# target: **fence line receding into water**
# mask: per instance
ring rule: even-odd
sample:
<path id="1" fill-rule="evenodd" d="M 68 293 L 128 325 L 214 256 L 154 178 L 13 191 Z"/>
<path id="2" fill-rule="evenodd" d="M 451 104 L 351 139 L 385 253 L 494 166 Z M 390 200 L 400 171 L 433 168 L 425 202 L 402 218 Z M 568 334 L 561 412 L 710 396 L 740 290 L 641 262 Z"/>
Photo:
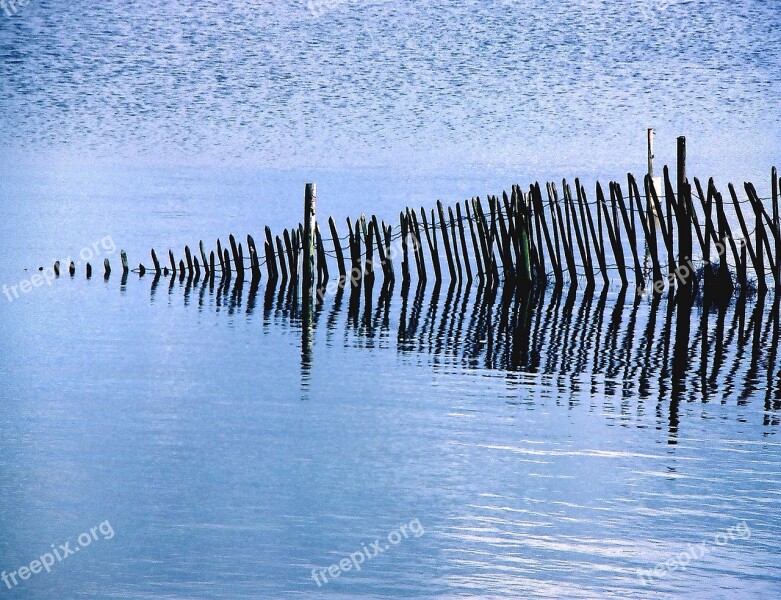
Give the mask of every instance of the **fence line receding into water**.
<path id="1" fill-rule="evenodd" d="M 606 286 L 619 281 L 622 289 L 633 283 L 638 294 L 645 292 L 658 295 L 670 290 L 689 296 L 700 294 L 725 301 L 736 293 L 781 291 L 781 227 L 779 223 L 779 180 L 776 168 L 772 169 L 771 198 L 761 198 L 752 183 L 743 183 L 744 200 L 731 183 L 725 198 L 712 180 L 689 182 L 686 171 L 686 138 L 678 137 L 678 158 L 675 181 L 666 166 L 662 178 L 653 178 L 652 138 L 649 134 L 649 171 L 640 182 L 630 172 L 624 185 L 614 180 L 605 188 L 597 181 L 593 199 L 577 178 L 573 187 L 565 180 L 560 183 L 532 184 L 526 189 L 514 184 L 509 194 L 470 199 L 447 208 L 439 201 L 431 209 L 407 207 L 399 213 L 398 227 L 362 213 L 356 220 L 346 219 L 347 233 L 341 236 L 336 221 L 331 217 L 324 232 L 316 218 L 316 185 L 306 184 L 304 222 L 276 236 L 265 226 L 262 254 L 251 235 L 246 235 L 246 255 L 241 241 L 230 235 L 226 247 L 219 238 L 208 256 L 202 240 L 194 254 L 188 245 L 178 263 L 172 250 L 168 251 L 170 265 L 162 265 L 154 248 L 151 252 L 154 276 L 221 279 L 226 286 L 233 277 L 240 286 L 247 276 L 253 284 L 261 280 L 264 266 L 268 279 L 301 286 L 304 297 L 322 299 L 330 288 L 372 286 L 379 272 L 386 287 L 394 286 L 397 272 L 393 260 L 399 258 L 403 290 L 415 276 L 419 282 L 448 280 L 455 284 L 501 285 L 526 291 L 547 286 L 595 289 L 598 277 Z M 129 271 L 127 254 L 121 252 L 123 279 Z M 111 264 L 104 259 L 104 278 L 111 277 Z M 142 277 L 149 269 L 141 263 L 136 270 Z M 739 226 L 730 223 L 727 213 L 733 212 Z M 87 263 L 87 277 L 92 275 L 92 266 Z M 329 270 L 329 261 L 336 264 L 336 271 Z M 336 281 L 331 281 L 331 272 L 339 273 Z M 68 273 L 76 273 L 72 263 Z"/>

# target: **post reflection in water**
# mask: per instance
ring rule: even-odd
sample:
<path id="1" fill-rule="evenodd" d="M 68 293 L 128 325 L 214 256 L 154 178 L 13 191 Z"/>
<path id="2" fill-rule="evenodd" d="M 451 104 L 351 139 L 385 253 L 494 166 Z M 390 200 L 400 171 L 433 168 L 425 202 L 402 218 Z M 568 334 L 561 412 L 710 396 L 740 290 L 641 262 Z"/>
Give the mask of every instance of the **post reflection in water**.
<path id="1" fill-rule="evenodd" d="M 394 299 L 392 284 L 377 289 L 370 277 L 357 286 L 338 285 L 332 295 L 325 287 L 300 295 L 298 284 L 272 280 L 264 284 L 263 330 L 274 327 L 293 332 L 300 330 L 302 395 L 306 397 L 314 364 L 321 316 L 325 313 L 325 345 L 356 344 L 360 347 L 394 347 L 399 357 L 428 359 L 452 368 L 500 370 L 556 379 L 570 394 L 570 403 L 577 403 L 585 390 L 593 402 L 618 400 L 622 411 L 631 411 L 635 400 L 638 415 L 644 415 L 651 404 L 658 427 L 667 427 L 669 444 L 677 444 L 682 405 L 693 402 L 748 405 L 763 392 L 763 424 L 778 426 L 781 406 L 781 370 L 777 364 L 779 335 L 779 298 L 767 299 L 765 295 L 739 296 L 729 304 L 698 296 L 684 288 L 676 293 L 628 298 L 625 290 L 580 291 L 569 287 L 565 296 L 558 287 L 524 292 L 519 289 L 450 284 L 445 291 L 440 284 L 411 286 L 404 282 L 399 300 Z M 179 281 L 187 306 L 194 286 L 198 286 L 198 311 L 211 309 L 251 320 L 257 308 L 258 282 L 251 283 L 245 297 L 244 282 L 226 277 L 215 286 L 213 280 Z M 177 277 L 170 277 L 168 302 L 173 302 Z M 156 276 L 151 285 L 150 300 L 155 303 L 159 280 Z"/>

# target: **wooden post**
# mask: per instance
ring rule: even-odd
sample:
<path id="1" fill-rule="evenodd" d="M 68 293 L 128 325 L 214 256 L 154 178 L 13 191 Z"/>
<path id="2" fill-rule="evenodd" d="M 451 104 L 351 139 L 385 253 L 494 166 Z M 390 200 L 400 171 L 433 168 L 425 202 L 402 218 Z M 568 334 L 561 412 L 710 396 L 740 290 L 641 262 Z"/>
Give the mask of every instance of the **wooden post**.
<path id="1" fill-rule="evenodd" d="M 316 220 L 316 183 L 307 183 L 305 187 L 303 247 L 304 254 L 303 275 L 303 285 L 305 289 L 310 289 L 314 281 L 314 235 Z"/>
<path id="2" fill-rule="evenodd" d="M 394 271 L 391 253 L 392 231 L 392 226 L 390 225 L 385 226 L 383 221 L 384 233 L 384 250 L 387 273 L 391 283 L 395 282 L 395 273 Z"/>
<path id="3" fill-rule="evenodd" d="M 189 246 L 185 246 L 185 254 L 188 273 L 192 274 L 193 270 L 193 263 L 191 251 L 190 252 Z"/>
<path id="4" fill-rule="evenodd" d="M 322 236 L 320 230 L 319 226 L 316 222 L 314 223 L 317 251 L 318 288 L 329 280 L 329 274 L 326 257 Z"/>
<path id="5" fill-rule="evenodd" d="M 199 243 L 199 249 L 201 257 L 201 260 L 205 275 L 206 278 L 208 278 L 210 274 L 210 269 L 208 265 L 207 256 L 205 252 L 205 248 L 202 239 Z M 253 244 L 254 247 L 254 241 Z"/>
<path id="6" fill-rule="evenodd" d="M 496 236 L 496 222 L 495 213 L 491 213 L 491 224 L 489 225 L 479 196 L 475 198 L 475 214 L 479 220 L 485 244 L 485 254 L 484 263 L 490 276 L 489 280 L 494 288 L 499 281 L 498 269 L 496 259 L 494 252 L 494 243 Z"/>
<path id="7" fill-rule="evenodd" d="M 630 197 L 633 196 L 636 203 L 640 222 L 647 242 L 648 254 L 650 254 L 652 262 L 652 281 L 654 285 L 654 291 L 656 294 L 655 284 L 663 279 L 660 263 L 659 263 L 653 214 L 643 210 L 642 201 L 635 178 L 630 173 L 628 176 L 628 184 L 630 192 Z M 649 183 L 653 185 L 651 177 L 645 177 L 644 182 L 646 195 L 650 196 Z M 646 207 L 650 207 L 650 203 L 646 203 Z"/>
<path id="8" fill-rule="evenodd" d="M 779 286 L 778 276 L 778 272 L 774 258 L 774 251 L 770 244 L 766 229 L 762 220 L 764 218 L 768 228 L 773 236 L 776 242 L 781 241 L 772 219 L 765 209 L 763 204 L 753 184 L 747 181 L 744 186 L 749 199 L 752 204 L 757 220 L 757 229 L 761 231 L 761 239 L 768 258 L 770 269 L 777 287 Z"/>
<path id="9" fill-rule="evenodd" d="M 765 273 L 764 246 L 768 245 L 768 257 L 772 265 L 773 258 L 770 254 L 768 242 L 764 228 L 761 202 L 758 198 L 754 199 L 754 190 L 750 183 L 745 183 L 744 185 L 747 195 L 752 206 L 755 218 L 755 249 L 757 257 L 757 269 L 762 272 L 762 280 L 764 281 Z"/>
<path id="10" fill-rule="evenodd" d="M 446 255 L 451 282 L 456 281 L 456 273 L 447 226 L 445 219 L 443 207 L 441 201 L 437 200 L 436 204 L 439 218 L 439 222 L 443 238 L 443 243 Z M 432 215 L 432 226 L 435 226 L 434 222 L 434 218 Z"/>
<path id="11" fill-rule="evenodd" d="M 472 212 L 470 208 L 470 201 L 468 200 L 464 202 L 466 211 L 466 217 L 468 222 L 473 249 L 475 256 L 475 261 L 477 269 L 477 276 L 482 282 L 485 275 L 485 271 L 483 265 L 479 243 L 475 231 L 475 225 L 474 225 Z"/>
<path id="12" fill-rule="evenodd" d="M 350 253 L 351 265 L 350 281 L 353 286 L 356 286 L 361 281 L 362 277 L 360 242 L 360 238 L 357 230 L 358 224 L 357 222 L 354 230 L 351 220 L 348 216 L 347 218 L 348 236 Z"/>
<path id="13" fill-rule="evenodd" d="M 123 273 L 125 275 L 128 273 L 129 269 L 128 262 L 128 258 L 126 253 L 123 249 L 120 253 L 122 265 Z"/>
<path id="14" fill-rule="evenodd" d="M 87 279 L 91 279 L 92 275 L 92 267 L 90 263 L 88 262 L 86 265 L 86 277 Z"/>
<path id="15" fill-rule="evenodd" d="M 738 282 L 742 289 L 745 289 L 747 284 L 746 269 L 746 263 L 742 260 L 736 244 L 724 210 L 723 201 L 723 197 L 716 189 L 713 179 L 709 179 L 709 194 L 712 194 L 716 205 L 717 220 L 719 232 L 719 239 L 722 244 L 729 243 L 735 263 Z M 732 283 L 727 266 L 726 250 L 720 257 L 720 269 L 718 274 L 720 286 L 719 293 L 726 297 L 732 293 Z"/>
<path id="16" fill-rule="evenodd" d="M 361 242 L 362 238 L 361 225 L 360 220 L 357 220 L 353 230 L 353 237 L 357 263 L 355 263 L 357 270 L 351 277 L 357 286 L 363 281 L 364 273 L 364 267 L 361 262 L 362 258 Z M 348 220 L 348 227 L 349 225 L 349 218 Z"/>
<path id="17" fill-rule="evenodd" d="M 433 239 L 428 226 L 425 209 L 421 207 L 421 216 L 423 227 L 427 240 L 428 245 L 430 250 L 430 254 L 435 274 L 435 282 L 441 282 L 441 269 L 438 250 L 436 240 L 436 230 L 432 221 Z M 432 211 L 432 220 L 434 219 L 433 209 Z"/>
<path id="18" fill-rule="evenodd" d="M 75 274 L 76 269 L 75 264 L 72 260 L 69 265 L 69 273 L 72 278 Z"/>
<path id="19" fill-rule="evenodd" d="M 269 272 L 269 278 L 272 279 L 277 280 L 279 276 L 279 271 L 276 260 L 275 255 L 274 237 L 273 236 L 270 227 L 265 226 L 264 230 L 266 239 L 266 255 L 267 269 Z"/>
<path id="20" fill-rule="evenodd" d="M 407 242 L 407 237 L 409 234 L 409 219 L 402 210 L 400 213 L 400 225 L 402 249 L 402 259 L 401 263 L 402 271 L 402 281 L 403 285 L 407 284 L 410 278 L 409 271 L 409 256 Z"/>
<path id="21" fill-rule="evenodd" d="M 561 267 L 559 263 L 555 252 L 547 223 L 541 192 L 541 188 L 538 182 L 536 182 L 534 188 L 532 196 L 532 201 L 534 204 L 535 212 L 539 218 L 541 227 L 544 235 L 545 241 L 553 271 L 554 278 L 558 286 L 563 282 Z M 540 275 L 545 277 L 545 274 Z"/>
<path id="22" fill-rule="evenodd" d="M 525 290 L 529 290 L 532 283 L 530 248 L 531 234 L 529 228 L 529 213 L 527 204 L 519 190 L 518 207 L 520 217 L 519 222 L 520 226 L 518 230 L 520 246 L 520 262 L 517 269 L 521 284 Z"/>
<path id="23" fill-rule="evenodd" d="M 458 249 L 458 240 L 456 224 L 452 207 L 448 207 L 448 215 L 452 237 L 453 247 L 453 252 L 456 263 L 459 281 L 461 281 L 463 277 L 463 273 L 461 264 L 460 255 Z"/>
<path id="24" fill-rule="evenodd" d="M 220 239 L 218 237 L 216 247 L 217 253 L 217 257 L 220 264 L 221 272 L 225 272 L 224 255 L 223 250 Z"/>
<path id="25" fill-rule="evenodd" d="M 420 231 L 420 227 L 415 210 L 413 209 L 408 209 L 412 222 L 413 232 L 414 230 L 415 245 L 414 249 L 418 263 L 419 271 L 418 270 L 419 280 L 423 282 L 427 281 L 427 274 L 425 260 L 422 243 L 422 237 Z"/>
<path id="26" fill-rule="evenodd" d="M 107 279 L 109 278 L 111 273 L 111 269 L 110 262 L 108 258 L 104 258 L 104 278 Z"/>
<path id="27" fill-rule="evenodd" d="M 176 263 L 173 252 L 169 248 L 169 260 L 170 262 L 172 275 L 174 275 L 175 276 L 177 269 Z"/>
<path id="28" fill-rule="evenodd" d="M 229 236 L 229 242 L 231 247 L 233 258 L 234 266 L 237 276 L 237 281 L 242 282 L 244 278 L 244 271 L 243 258 L 240 253 L 239 248 L 236 243 L 234 236 L 231 233 Z"/>
<path id="29" fill-rule="evenodd" d="M 659 217 L 658 221 L 663 240 L 668 256 L 668 261 L 669 273 L 675 273 L 675 262 L 673 246 L 673 239 L 672 230 L 668 228 L 664 218 L 664 214 L 660 200 L 658 196 L 655 184 L 651 178 L 647 176 L 646 189 L 647 194 L 649 194 L 656 212 Z"/>
<path id="30" fill-rule="evenodd" d="M 460 203 L 456 203 L 456 213 L 460 238 L 464 261 L 464 265 L 468 284 L 472 282 L 472 272 L 466 240 L 465 231 L 460 205 Z"/>
<path id="31" fill-rule="evenodd" d="M 362 213 L 360 221 L 360 226 L 363 237 L 365 248 L 365 266 L 364 277 L 370 286 L 373 285 L 374 279 L 374 261 L 373 238 L 374 234 L 373 229 L 373 224 L 371 221 L 367 224 L 365 213 Z"/>
<path id="32" fill-rule="evenodd" d="M 652 127 L 647 129 L 648 163 L 648 175 L 651 179 L 653 186 L 654 168 L 654 141 L 655 131 Z"/>
<path id="33" fill-rule="evenodd" d="M 578 287 L 578 276 L 574 258 L 573 248 L 568 240 L 564 224 L 564 220 L 559 201 L 557 190 L 555 184 L 551 183 L 550 187 L 552 210 L 555 206 L 555 220 L 558 225 L 558 231 L 568 268 L 570 280 L 570 286 L 574 288 Z M 601 198 L 603 206 L 607 211 L 604 200 L 601 196 L 601 188 L 598 188 L 598 198 Z"/>
<path id="34" fill-rule="evenodd" d="M 686 278 L 682 276 L 684 266 L 693 271 L 690 261 L 693 259 L 692 226 L 693 221 L 691 209 L 692 205 L 689 199 L 690 195 L 686 173 L 686 136 L 679 136 L 677 140 L 677 198 L 675 203 L 678 233 L 678 253 L 679 275 L 687 287 L 691 285 L 694 279 L 694 272 L 690 273 Z"/>
<path id="35" fill-rule="evenodd" d="M 602 189 L 600 184 L 597 182 L 597 198 L 598 202 L 601 206 L 606 228 L 618 269 L 622 284 L 622 289 L 626 288 L 628 284 L 628 280 L 626 274 L 626 269 L 623 249 L 620 238 L 619 225 L 617 221 L 617 214 L 614 210 L 612 221 Z M 614 209 L 616 208 L 615 204 L 615 190 L 613 184 L 610 184 L 611 202 Z"/>
<path id="36" fill-rule="evenodd" d="M 561 247 L 559 237 L 559 228 L 556 208 L 554 206 L 554 196 L 552 192 L 552 184 L 546 181 L 546 188 L 548 199 L 548 206 L 551 217 L 551 228 L 553 232 L 553 237 L 554 253 L 559 269 L 560 276 L 557 280 L 557 289 L 563 286 L 563 263 L 561 255 Z M 601 213 L 597 208 L 597 215 L 599 220 L 599 229 L 601 232 Z M 566 252 L 565 259 L 566 261 Z"/>
<path id="37" fill-rule="evenodd" d="M 160 265 L 158 258 L 154 249 L 152 249 L 151 252 L 152 259 L 154 266 L 156 275 L 160 275 L 161 270 Z"/>
<path id="38" fill-rule="evenodd" d="M 258 282 L 261 278 L 260 260 L 256 244 L 254 239 L 250 234 L 247 237 L 248 246 L 250 254 L 252 274 L 252 278 L 253 282 Z"/>
<path id="39" fill-rule="evenodd" d="M 472 199 L 472 213 L 476 224 L 478 237 L 480 244 L 476 249 L 482 256 L 482 260 L 485 282 L 488 283 L 491 281 L 493 275 L 491 259 L 489 255 L 488 249 L 486 225 L 485 221 L 479 201 L 479 197 Z"/>
<path id="40" fill-rule="evenodd" d="M 530 185 L 529 193 L 526 196 L 528 209 L 530 216 L 530 221 L 536 234 L 535 252 L 537 269 L 535 283 L 544 287 L 547 285 L 547 267 L 545 259 L 545 246 L 543 242 L 543 235 L 541 219 L 544 215 L 538 212 L 536 206 L 535 199 L 538 183 Z M 522 197 L 520 186 L 516 186 L 517 188 L 519 197 Z"/>
<path id="41" fill-rule="evenodd" d="M 213 281 L 214 278 L 216 264 L 215 266 L 215 256 L 214 251 L 210 251 L 209 261 L 210 269 L 210 275 Z"/>
<path id="42" fill-rule="evenodd" d="M 570 186 L 566 181 L 562 181 L 563 192 L 570 244 L 572 244 L 572 227 L 574 224 L 575 238 L 581 257 L 587 281 L 587 289 L 594 288 L 595 282 L 591 257 L 580 231 L 579 219 L 572 196 Z"/>
<path id="43" fill-rule="evenodd" d="M 223 272 L 223 277 L 227 280 L 225 281 L 230 281 L 232 275 L 231 272 L 231 268 L 230 257 L 227 247 L 223 251 L 223 262 L 225 270 Z"/>
<path id="44" fill-rule="evenodd" d="M 633 218 L 627 209 L 620 185 L 616 182 L 614 186 L 615 190 L 615 195 L 618 202 L 628 239 L 634 262 L 635 280 L 637 290 L 641 290 L 645 287 L 645 283 L 638 253 L 636 230 Z M 633 208 L 630 203 L 630 210 Z M 618 222 L 615 226 L 618 227 Z"/>
<path id="45" fill-rule="evenodd" d="M 297 281 L 297 267 L 291 236 L 288 229 L 283 229 L 283 236 L 288 259 L 290 277 L 291 281 Z"/>
<path id="46" fill-rule="evenodd" d="M 510 234 L 504 218 L 497 206 L 498 202 L 495 197 L 489 196 L 492 214 L 495 215 L 499 225 L 499 236 L 497 236 L 501 241 L 499 244 L 499 252 L 505 279 L 505 282 L 514 282 L 516 277 L 516 273 L 512 255 L 512 242 L 510 238 Z"/>
<path id="47" fill-rule="evenodd" d="M 278 236 L 276 236 L 275 241 L 276 241 L 277 253 L 279 257 L 279 264 L 282 274 L 282 281 L 284 282 L 288 281 L 288 271 L 285 258 L 286 254 L 285 249 L 283 245 L 282 239 Z"/>
<path id="48" fill-rule="evenodd" d="M 377 250 L 384 281 L 389 281 L 390 277 L 388 267 L 384 241 L 384 222 L 381 227 L 375 215 L 372 214 L 370 226 L 372 228 L 376 241 Z"/>
<path id="49" fill-rule="evenodd" d="M 336 224 L 333 218 L 329 216 L 329 227 L 331 232 L 334 249 L 336 255 L 339 274 L 340 278 L 346 278 L 346 271 L 342 247 L 341 246 L 341 241 L 338 235 Z"/>
<path id="50" fill-rule="evenodd" d="M 590 237 L 584 208 L 580 182 L 578 178 L 575 179 L 576 195 L 578 206 L 576 210 L 574 200 L 568 184 L 567 187 L 567 193 L 569 197 L 573 212 L 573 219 L 576 226 L 580 217 L 580 230 L 582 233 L 578 237 L 582 236 L 583 240 L 582 244 L 585 249 L 585 253 L 587 257 L 589 270 L 591 273 L 591 282 L 594 283 L 594 258 L 591 250 Z"/>
<path id="51" fill-rule="evenodd" d="M 277 280 L 277 274 L 275 266 L 274 255 L 274 249 L 268 240 L 264 244 L 265 255 L 267 271 L 267 274 L 270 282 Z M 225 252 L 227 256 L 227 249 Z M 228 270 L 230 268 L 228 264 Z"/>
<path id="52" fill-rule="evenodd" d="M 765 276 L 764 267 L 757 254 L 758 250 L 755 249 L 751 242 L 750 233 L 747 227 L 738 198 L 733 185 L 730 183 L 728 186 L 733 202 L 743 236 L 743 247 L 747 250 L 753 266 L 757 279 L 757 284 L 758 290 L 762 293 L 767 291 Z"/>
<path id="53" fill-rule="evenodd" d="M 585 189 L 576 178 L 576 183 L 578 200 L 582 213 L 585 213 L 584 226 L 584 232 L 587 226 L 590 233 L 592 242 L 603 280 L 605 286 L 609 284 L 609 275 L 607 271 L 605 256 L 605 250 L 601 230 L 598 236 L 595 228 L 591 211 Z"/>

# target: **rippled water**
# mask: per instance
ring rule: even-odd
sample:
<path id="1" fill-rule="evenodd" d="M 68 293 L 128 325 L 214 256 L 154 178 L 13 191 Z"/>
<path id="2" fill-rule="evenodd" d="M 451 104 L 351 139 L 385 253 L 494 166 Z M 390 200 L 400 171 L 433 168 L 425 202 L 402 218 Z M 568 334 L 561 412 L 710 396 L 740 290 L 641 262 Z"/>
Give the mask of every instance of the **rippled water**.
<path id="1" fill-rule="evenodd" d="M 130 277 L 124 286 L 114 274 L 109 281 L 64 278 L 17 303 L 0 326 L 9 351 L 3 352 L 2 459 L 3 568 L 26 564 L 56 542 L 72 539 L 93 524 L 109 519 L 116 533 L 16 591 L 21 598 L 78 592 L 83 597 L 268 597 L 304 595 L 310 597 L 650 597 L 658 592 L 699 597 L 768 597 L 779 589 L 779 425 L 778 325 L 761 325 L 778 306 L 752 302 L 709 313 L 693 308 L 689 338 L 682 337 L 672 301 L 630 303 L 611 290 L 596 296 L 545 294 L 530 301 L 476 289 L 412 289 L 409 295 L 329 297 L 315 314 L 311 346 L 303 342 L 301 313 L 286 288 L 235 289 L 199 282 Z M 318 590 L 310 572 L 332 564 L 416 518 L 426 530 Z M 637 575 L 704 543 L 705 551 L 684 571 L 668 571 L 644 585 Z"/>
<path id="2" fill-rule="evenodd" d="M 0 572 L 12 572 L 108 519 L 114 531 L 11 590 L 0 581 L 0 596 L 23 598 L 475 597 L 488 598 L 776 597 L 781 589 L 779 411 L 781 407 L 778 304 L 772 295 L 718 308 L 623 296 L 615 287 L 590 295 L 547 292 L 528 298 L 477 288 L 437 287 L 327 296 L 308 328 L 296 298 L 284 287 L 235 288 L 195 281 L 130 277 L 122 283 L 117 251 L 127 249 L 132 263 L 148 262 L 149 247 L 179 249 L 195 240 L 290 226 L 299 221 L 304 181 L 318 181 L 320 214 L 342 217 L 366 211 L 394 223 L 401 208 L 500 192 L 512 183 L 580 176 L 591 191 L 594 179 L 645 171 L 645 127 L 657 127 L 658 165 L 674 160 L 674 136 L 688 134 L 691 175 L 754 183 L 766 198 L 770 167 L 779 154 L 779 13 L 774 2 L 509 1 L 399 3 L 355 0 L 307 3 L 60 2 L 33 0 L 9 18 L 0 10 L 0 285 L 16 285 L 44 266 L 98 243 L 116 269 L 109 279 L 65 275 L 12 301 L 0 296 Z M 423 530 L 319 588 L 312 576 L 417 519 Z"/>
<path id="3" fill-rule="evenodd" d="M 692 158 L 703 170 L 723 177 L 759 179 L 779 154 L 781 18 L 774 2 L 756 0 L 628 1 L 617 4 L 596 0 L 563 0 L 554 6 L 541 0 L 441 2 L 427 0 L 405 3 L 377 0 L 314 1 L 316 17 L 304 1 L 270 2 L 58 2 L 34 0 L 12 18 L 0 18 L 0 143 L 29 160 L 88 160 L 146 157 L 151 164 L 245 164 L 283 168 L 373 166 L 459 173 L 454 167 L 481 172 L 490 165 L 555 177 L 562 168 L 616 175 L 645 164 L 645 127 L 658 128 L 660 160 L 672 159 L 675 135 L 689 134 Z"/>

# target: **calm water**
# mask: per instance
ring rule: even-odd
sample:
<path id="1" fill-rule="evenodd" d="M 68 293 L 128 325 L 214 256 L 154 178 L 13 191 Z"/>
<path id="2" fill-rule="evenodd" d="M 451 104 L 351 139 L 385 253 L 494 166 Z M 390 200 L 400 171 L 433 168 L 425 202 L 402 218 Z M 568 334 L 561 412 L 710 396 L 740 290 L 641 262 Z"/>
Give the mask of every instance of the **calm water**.
<path id="1" fill-rule="evenodd" d="M 657 127 L 658 164 L 673 161 L 675 135 L 689 135 L 690 172 L 719 182 L 752 180 L 767 197 L 770 166 L 779 159 L 781 18 L 773 1 L 605 2 L 337 2 L 305 3 L 57 2 L 33 0 L 9 18 L 0 10 L 0 285 L 17 285 L 42 266 L 96 247 L 116 268 L 110 279 L 63 276 L 12 301 L 0 295 L 0 572 L 13 572 L 107 521 L 87 547 L 11 589 L 0 581 L 0 598 L 528 597 L 551 598 L 771 598 L 781 593 L 781 456 L 778 304 L 753 298 L 723 310 L 622 297 L 614 287 L 603 294 L 518 298 L 484 290 L 428 286 L 406 293 L 328 296 L 306 329 L 297 300 L 283 288 L 235 289 L 193 282 L 120 277 L 118 249 L 147 264 L 149 248 L 180 250 L 186 244 L 289 226 L 299 221 L 304 181 L 318 181 L 320 214 L 343 217 L 367 211 L 391 221 L 401 208 L 507 190 L 511 183 L 581 176 L 587 186 L 645 168 L 645 127 Z M 414 522 L 416 533 L 319 588 L 311 571 L 324 569 Z M 653 569 L 673 559 L 688 563 L 686 568 Z"/>

